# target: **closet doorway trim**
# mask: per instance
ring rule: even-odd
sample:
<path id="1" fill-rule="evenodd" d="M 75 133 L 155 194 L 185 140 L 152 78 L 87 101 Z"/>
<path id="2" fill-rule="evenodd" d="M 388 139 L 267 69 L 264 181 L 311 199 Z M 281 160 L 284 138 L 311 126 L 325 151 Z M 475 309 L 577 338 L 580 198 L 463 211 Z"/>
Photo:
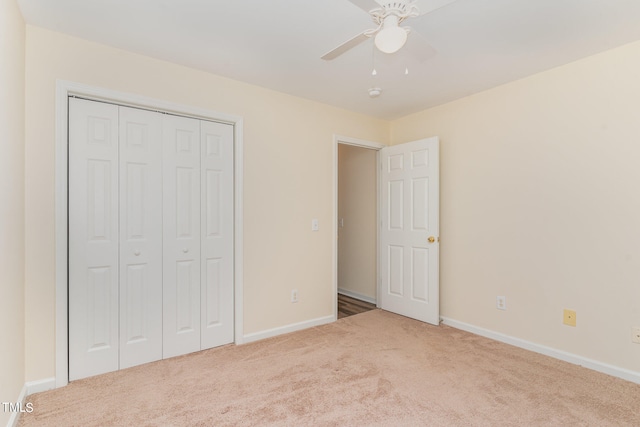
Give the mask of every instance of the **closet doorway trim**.
<path id="1" fill-rule="evenodd" d="M 68 97 L 73 96 L 121 105 L 223 123 L 231 124 L 234 128 L 234 296 L 234 340 L 237 345 L 243 343 L 243 176 L 243 121 L 241 117 L 122 92 L 95 87 L 58 79 L 56 83 L 56 125 L 55 148 L 55 263 L 56 270 L 55 285 L 55 382 L 56 388 L 68 385 L 68 254 L 67 250 L 68 240 Z"/>

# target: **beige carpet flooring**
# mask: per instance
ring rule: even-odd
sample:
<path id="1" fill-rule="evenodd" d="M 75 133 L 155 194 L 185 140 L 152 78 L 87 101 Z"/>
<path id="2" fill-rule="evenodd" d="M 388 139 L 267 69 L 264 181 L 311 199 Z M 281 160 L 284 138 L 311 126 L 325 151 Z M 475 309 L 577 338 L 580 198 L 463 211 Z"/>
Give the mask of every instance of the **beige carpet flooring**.
<path id="1" fill-rule="evenodd" d="M 340 320 L 334 323 L 246 345 L 224 347 L 166 360 L 74 382 L 63 388 L 29 396 L 26 401 L 33 403 L 34 413 L 22 415 L 21 426 L 261 426 L 268 425 L 303 426 L 640 426 L 640 385 L 625 381 L 445 326 L 435 327 L 376 309 Z"/>

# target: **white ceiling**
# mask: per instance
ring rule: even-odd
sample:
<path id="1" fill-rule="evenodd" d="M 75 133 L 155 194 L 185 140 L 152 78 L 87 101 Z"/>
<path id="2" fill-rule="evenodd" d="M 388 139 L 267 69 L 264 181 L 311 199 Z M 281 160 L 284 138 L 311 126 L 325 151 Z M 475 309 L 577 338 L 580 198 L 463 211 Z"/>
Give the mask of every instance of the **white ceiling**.
<path id="1" fill-rule="evenodd" d="M 405 23 L 426 37 L 438 53 L 423 62 L 415 60 L 404 50 L 390 56 L 374 51 L 371 39 L 332 61 L 320 60 L 321 56 L 348 39 L 373 26 L 368 14 L 346 0 L 17 0 L 28 23 L 168 61 L 381 118 L 394 119 L 640 39 L 640 0 L 460 0 Z M 382 87 L 382 95 L 372 100 L 368 95 L 368 87 Z M 419 0 L 419 6 L 429 7 L 429 0 Z M 370 76 L 374 62 L 378 76 Z"/>

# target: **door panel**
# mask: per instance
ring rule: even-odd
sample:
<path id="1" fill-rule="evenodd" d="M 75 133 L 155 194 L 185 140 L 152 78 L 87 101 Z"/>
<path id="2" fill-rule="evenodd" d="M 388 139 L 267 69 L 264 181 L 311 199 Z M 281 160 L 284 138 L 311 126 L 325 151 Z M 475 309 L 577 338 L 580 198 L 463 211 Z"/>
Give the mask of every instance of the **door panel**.
<path id="1" fill-rule="evenodd" d="M 411 264 L 412 268 L 411 295 L 414 300 L 426 303 L 430 302 L 428 299 L 429 291 L 428 287 L 429 281 L 428 269 L 429 263 L 429 250 L 422 248 L 412 248 L 412 253 Z"/>
<path id="2" fill-rule="evenodd" d="M 429 186 L 429 182 L 428 178 L 419 178 L 415 179 L 412 179 L 411 183 L 412 189 L 412 230 L 428 232 L 429 228 L 428 207 L 428 202 L 429 194 L 428 190 Z"/>
<path id="3" fill-rule="evenodd" d="M 195 270 L 196 263 L 192 260 L 176 261 L 175 307 L 176 315 L 176 320 L 175 327 L 177 334 L 188 334 L 197 331 L 198 325 L 196 322 L 198 314 L 194 309 L 198 307 L 193 303 L 194 297 L 194 277 L 197 273 Z"/>
<path id="4" fill-rule="evenodd" d="M 202 152 L 201 159 L 202 181 L 202 275 L 201 304 L 202 316 L 201 322 L 202 349 L 209 348 L 233 342 L 234 270 L 233 223 L 234 219 L 233 196 L 233 129 L 232 125 L 201 121 L 201 142 Z"/>
<path id="5" fill-rule="evenodd" d="M 201 217 L 200 194 L 200 124 L 198 120 L 175 116 L 165 115 L 163 119 L 163 211 L 164 215 L 163 240 L 163 257 L 164 261 L 163 280 L 163 359 L 200 350 L 201 346 L 200 337 L 200 223 Z"/>
<path id="6" fill-rule="evenodd" d="M 220 290 L 222 285 L 221 274 L 221 258 L 207 258 L 203 275 L 205 278 L 203 285 L 203 312 L 205 317 L 203 319 L 203 328 L 212 327 L 218 325 L 221 321 L 221 305 Z"/>
<path id="7" fill-rule="evenodd" d="M 380 237 L 381 281 L 381 307 L 386 310 L 434 324 L 439 324 L 439 190 L 438 138 L 427 139 L 385 148 L 381 150 L 382 226 Z"/>
<path id="8" fill-rule="evenodd" d="M 87 297 L 87 314 L 86 318 L 87 334 L 88 338 L 86 348 L 91 352 L 110 349 L 112 344 L 112 338 L 111 329 L 113 317 L 113 311 L 111 306 L 112 280 L 113 270 L 109 267 L 88 268 L 86 287 Z"/>
<path id="9" fill-rule="evenodd" d="M 162 118 L 160 114 L 135 108 L 119 107 L 120 163 L 120 369 L 161 359 L 162 355 L 162 189 L 159 184 L 162 180 Z"/>
<path id="10" fill-rule="evenodd" d="M 397 180 L 388 182 L 388 198 L 389 202 L 388 209 L 388 226 L 390 230 L 403 230 L 404 226 L 404 205 L 403 201 L 404 197 L 403 195 L 404 183 L 402 180 Z"/>
<path id="11" fill-rule="evenodd" d="M 118 251 L 118 110 L 116 106 L 69 98 L 69 114 L 72 119 L 69 125 L 69 241 L 69 379 L 73 380 L 118 369 L 118 282 L 119 274 Z"/>
<path id="12" fill-rule="evenodd" d="M 389 252 L 388 265 L 389 272 L 388 281 L 388 293 L 402 297 L 404 294 L 404 290 L 403 286 L 404 282 L 404 272 L 403 268 L 404 254 L 404 249 L 402 246 L 388 245 L 388 254 Z"/>

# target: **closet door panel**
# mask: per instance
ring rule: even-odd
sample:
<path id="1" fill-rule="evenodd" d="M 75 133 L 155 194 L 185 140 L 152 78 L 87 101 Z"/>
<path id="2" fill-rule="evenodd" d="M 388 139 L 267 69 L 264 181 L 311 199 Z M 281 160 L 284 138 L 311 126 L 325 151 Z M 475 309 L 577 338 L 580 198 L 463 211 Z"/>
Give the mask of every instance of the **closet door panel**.
<path id="1" fill-rule="evenodd" d="M 69 267 L 69 379 L 74 380 L 111 371 L 118 370 L 118 280 L 119 274 L 118 251 L 118 107 L 112 105 L 71 98 L 69 102 Z"/>
<path id="2" fill-rule="evenodd" d="M 120 369 L 162 359 L 162 178 L 162 114 L 120 106 L 119 114 L 120 154 L 119 159 L 120 169 L 120 342 Z"/>
<path id="3" fill-rule="evenodd" d="M 163 279 L 163 357 L 166 358 L 200 350 L 200 253 L 200 124 L 198 120 L 174 116 L 164 115 L 163 120 L 163 210 L 164 217 L 163 234 L 163 256 L 164 260 Z"/>
<path id="4" fill-rule="evenodd" d="M 202 325 L 202 349 L 209 348 L 233 342 L 234 277 L 233 272 L 234 263 L 233 256 L 234 211 L 233 200 L 233 129 L 231 125 L 202 121 L 201 126 L 202 214 L 202 264 L 201 268 L 202 280 L 201 295 Z"/>

